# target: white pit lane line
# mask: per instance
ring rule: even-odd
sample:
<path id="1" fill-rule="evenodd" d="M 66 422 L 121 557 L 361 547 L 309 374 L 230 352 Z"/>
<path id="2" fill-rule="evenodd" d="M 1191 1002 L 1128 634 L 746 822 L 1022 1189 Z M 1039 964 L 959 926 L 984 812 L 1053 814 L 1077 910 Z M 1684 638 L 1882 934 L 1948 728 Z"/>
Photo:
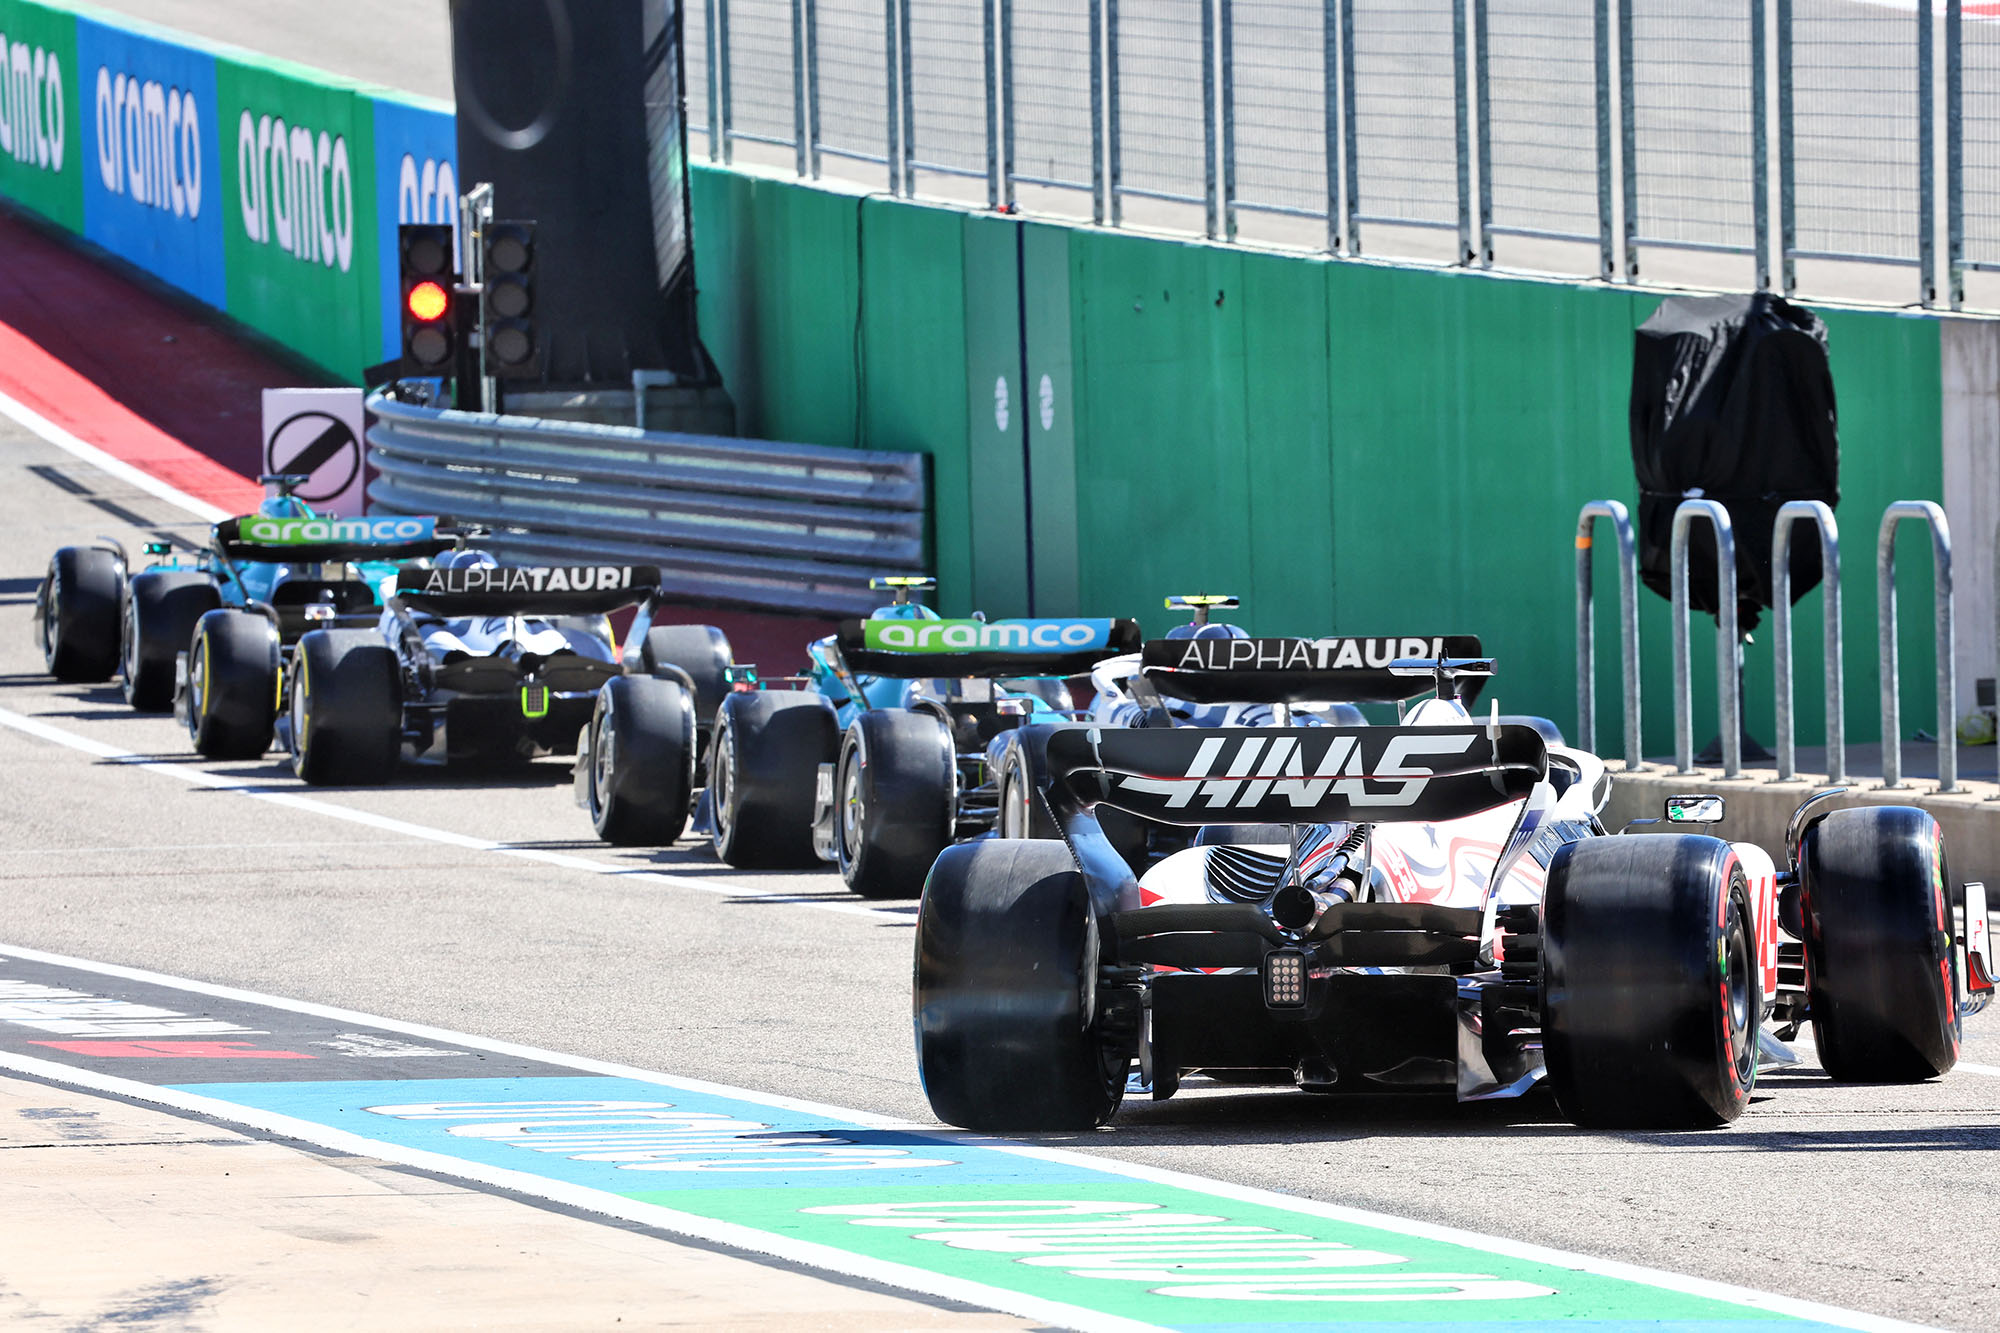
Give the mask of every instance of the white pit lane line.
<path id="1" fill-rule="evenodd" d="M 964 1144 L 1255 1205 L 1286 1210 L 1748 1307 L 1870 1333 L 1936 1333 L 1926 1326 L 1631 1264 L 1065 1149 L 1022 1144 L 835 1106 L 651 1071 L 354 1011 L 0 943 L 0 961 L 11 957 L 379 1029 L 455 1047 L 475 1049 L 564 1068 L 838 1119 L 873 1128 L 920 1133 L 943 1144 Z M 806 1266 L 1083 1330 L 1139 1333 L 1150 1325 L 1065 1305 L 626 1198 L 610 1193 L 390 1143 L 272 1112 L 54 1062 L 0 1052 L 0 1068 L 50 1082 L 101 1091 L 331 1148 L 795 1262 Z"/>
<path id="2" fill-rule="evenodd" d="M 144 756 L 46 724 L 35 718 L 0 708 L 0 726 L 125 767 L 168 777 L 188 784 L 231 793 L 423 841 L 543 863 L 565 869 L 728 897 L 764 899 L 777 903 L 907 925 L 914 920 L 907 909 L 877 908 L 860 901 L 827 901 L 799 895 L 794 889 L 778 890 L 639 869 L 585 857 L 470 836 L 352 808 L 301 793 L 271 790 L 266 784 L 223 777 L 191 766 L 147 760 Z"/>

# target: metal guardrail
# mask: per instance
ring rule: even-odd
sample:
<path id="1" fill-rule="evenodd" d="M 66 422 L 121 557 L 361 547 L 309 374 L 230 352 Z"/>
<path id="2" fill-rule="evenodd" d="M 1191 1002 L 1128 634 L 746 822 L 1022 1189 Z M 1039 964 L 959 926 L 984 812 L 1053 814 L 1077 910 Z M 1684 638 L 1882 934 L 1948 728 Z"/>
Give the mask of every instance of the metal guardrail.
<path id="1" fill-rule="evenodd" d="M 428 514 L 492 530 L 487 545 L 505 559 L 657 564 L 668 596 L 705 604 L 830 615 L 863 614 L 880 600 L 866 586 L 871 575 L 924 572 L 927 483 L 924 456 L 644 431 L 633 428 L 442 410 L 389 398 L 379 391 L 369 396 L 371 462 L 379 474 L 369 487 L 370 508 L 385 513 Z"/>
<path id="2" fill-rule="evenodd" d="M 1824 620 L 1825 727 L 1828 783 L 1838 785 L 1846 781 L 1844 733 L 1844 688 L 1839 536 L 1832 508 L 1820 501 L 1790 501 L 1781 506 L 1775 518 L 1772 555 L 1774 658 L 1776 701 L 1776 782 L 1788 782 L 1796 778 L 1796 762 L 1791 613 L 1792 609 L 1790 566 L 1791 536 L 1794 524 L 1802 519 L 1814 522 L 1818 531 L 1822 561 Z"/>
<path id="3" fill-rule="evenodd" d="M 1586 502 L 1579 514 L 1576 536 L 1578 691 L 1578 734 L 1584 747 L 1595 752 L 1595 643 L 1592 569 L 1594 520 L 1604 518 L 1612 523 L 1618 548 L 1618 561 L 1625 767 L 1628 771 L 1643 768 L 1642 745 L 1638 613 L 1638 581 L 1635 531 L 1625 506 L 1616 500 Z"/>
<path id="4" fill-rule="evenodd" d="M 1906 785 L 1902 781 L 1894 547 L 1897 525 L 1904 520 L 1921 521 L 1928 527 L 1933 545 L 1936 630 L 1936 695 L 1939 793 L 1958 791 L 1956 771 L 1956 699 L 1954 599 L 1949 525 L 1942 507 L 1931 501 L 1896 501 L 1886 508 L 1879 528 L 1877 549 L 1878 645 L 1880 665 L 1883 787 L 1893 789 Z"/>
<path id="5" fill-rule="evenodd" d="M 1687 558 L 1690 529 L 1695 518 L 1706 518 L 1714 529 L 1719 578 L 1717 650 L 1717 680 L 1724 779 L 1741 776 L 1742 743 L 1735 543 L 1730 517 L 1721 502 L 1709 499 L 1684 499 L 1675 511 L 1671 536 L 1671 569 L 1676 773 L 1694 773 Z"/>

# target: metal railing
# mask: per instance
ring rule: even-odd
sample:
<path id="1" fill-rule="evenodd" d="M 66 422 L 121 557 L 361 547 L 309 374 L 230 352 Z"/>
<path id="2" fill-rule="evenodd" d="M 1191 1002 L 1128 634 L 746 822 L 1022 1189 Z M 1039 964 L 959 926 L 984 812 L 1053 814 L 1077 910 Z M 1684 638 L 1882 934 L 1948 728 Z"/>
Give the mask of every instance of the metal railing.
<path id="1" fill-rule="evenodd" d="M 690 122 L 712 161 L 736 162 L 739 149 L 807 179 L 839 174 L 892 191 L 1235 239 L 1239 224 L 1262 240 L 1357 256 L 1366 230 L 1370 254 L 1629 279 L 1672 254 L 1678 281 L 1702 255 L 1720 286 L 1797 289 L 1800 261 L 1836 261 L 1807 275 L 1822 294 L 1852 294 L 1852 265 L 1916 272 L 1913 300 L 1961 305 L 1964 273 L 2000 270 L 1999 24 L 1950 0 L 1889 4 L 1740 0 L 696 0 L 685 7 Z"/>
<path id="2" fill-rule="evenodd" d="M 924 456 L 644 431 L 634 428 L 442 410 L 376 394 L 368 399 L 370 461 L 379 474 L 368 488 L 371 512 L 436 515 L 452 523 L 491 529 L 483 544 L 505 559 L 572 562 L 610 561 L 659 565 L 668 596 L 706 604 L 829 615 L 865 614 L 879 600 L 866 586 L 871 575 L 924 572 L 927 483 Z"/>
<path id="3" fill-rule="evenodd" d="M 1624 749 L 1626 770 L 1643 768 L 1638 613 L 1638 570 L 1635 532 L 1625 506 L 1616 500 L 1586 502 L 1579 514 L 1576 535 L 1576 602 L 1578 685 L 1578 733 L 1585 748 L 1595 752 L 1595 643 L 1593 589 L 1593 531 L 1595 519 L 1604 518 L 1612 523 L 1618 550 L 1618 565 Z"/>
<path id="4" fill-rule="evenodd" d="M 1774 520 L 1772 561 L 1773 656 L 1776 698 L 1776 781 L 1787 782 L 1796 779 L 1796 721 L 1794 713 L 1791 575 L 1790 562 L 1792 530 L 1798 520 L 1812 521 L 1817 528 L 1821 554 L 1824 622 L 1825 729 L 1828 783 L 1839 784 L 1845 782 L 1844 707 L 1840 553 L 1837 522 L 1830 506 L 1820 501 L 1789 501 L 1781 506 Z"/>
<path id="5" fill-rule="evenodd" d="M 1895 532 L 1901 521 L 1918 521 L 1927 525 L 1933 546 L 1936 654 L 1936 698 L 1939 793 L 1956 792 L 1956 692 L 1954 604 L 1950 531 L 1942 506 L 1930 501 L 1896 501 L 1886 508 L 1879 528 L 1877 550 L 1878 641 L 1881 700 L 1883 787 L 1894 789 L 1905 785 L 1902 781 L 1895 567 Z"/>
<path id="6" fill-rule="evenodd" d="M 1692 698 L 1689 630 L 1688 547 L 1693 521 L 1705 518 L 1713 528 L 1718 576 L 1717 684 L 1723 778 L 1741 776 L 1742 740 L 1735 542 L 1730 518 L 1722 503 L 1709 499 L 1686 499 L 1675 510 L 1671 536 L 1671 573 L 1676 773 L 1695 772 L 1692 732 Z"/>

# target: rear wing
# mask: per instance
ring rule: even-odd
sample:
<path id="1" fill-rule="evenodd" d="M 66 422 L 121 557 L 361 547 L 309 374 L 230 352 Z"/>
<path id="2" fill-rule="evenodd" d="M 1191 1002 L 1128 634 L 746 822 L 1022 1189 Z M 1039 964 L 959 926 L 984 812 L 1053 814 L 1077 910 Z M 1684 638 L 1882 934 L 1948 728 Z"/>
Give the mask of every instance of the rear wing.
<path id="1" fill-rule="evenodd" d="M 1438 684 L 1433 673 L 1391 670 L 1398 661 L 1480 658 L 1481 646 L 1476 635 L 1417 638 L 1193 638 L 1146 641 L 1142 651 L 1142 674 L 1160 694 L 1196 703 L 1402 702 L 1427 693 Z"/>
<path id="2" fill-rule="evenodd" d="M 660 571 L 656 566 L 584 565 L 580 566 L 496 566 L 443 569 L 406 568 L 399 573 L 394 601 L 404 608 L 439 616 L 523 615 L 538 616 L 600 614 L 652 600 L 660 589 Z"/>
<path id="3" fill-rule="evenodd" d="M 836 645 L 847 668 L 859 673 L 901 679 L 1044 676 L 1066 677 L 1083 674 L 1103 658 L 1136 651 L 1142 639 L 1136 621 L 1120 619 L 1018 620 L 991 621 L 873 618 L 843 621 L 836 634 Z"/>
<path id="4" fill-rule="evenodd" d="M 458 536 L 438 533 L 436 517 L 403 516 L 282 518 L 246 514 L 222 520 L 215 527 L 215 546 L 226 560 L 256 563 L 309 563 L 407 560 L 434 556 L 455 548 Z"/>
<path id="5" fill-rule="evenodd" d="M 1152 820 L 1179 825 L 1267 823 L 1446 822 L 1525 798 L 1548 773 L 1547 751 L 1540 733 L 1525 725 L 1469 724 L 1449 727 L 1165 728 L 1124 729 L 1089 726 L 1052 730 L 1046 741 L 1046 763 L 1056 805 L 1107 806 Z"/>

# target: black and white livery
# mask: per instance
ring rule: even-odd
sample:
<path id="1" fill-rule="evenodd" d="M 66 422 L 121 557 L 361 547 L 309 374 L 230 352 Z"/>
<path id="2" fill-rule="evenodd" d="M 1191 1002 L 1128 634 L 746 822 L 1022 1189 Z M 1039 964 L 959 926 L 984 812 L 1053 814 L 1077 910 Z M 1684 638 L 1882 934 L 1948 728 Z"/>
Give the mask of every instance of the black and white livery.
<path id="1" fill-rule="evenodd" d="M 1784 1043 L 1811 1021 L 1822 1063 L 1835 1079 L 1892 1082 L 1932 1078 L 1957 1061 L 1961 1014 L 1990 995 L 1983 887 L 1962 888 L 1972 939 L 1953 946 L 1954 898 L 1936 821 L 1909 807 L 1832 808 L 1822 793 L 1794 819 L 1782 868 L 1760 848 L 1691 830 L 1722 815 L 1720 797 L 1676 799 L 1654 833 L 1611 837 L 1600 820 L 1612 779 L 1597 757 L 1548 742 L 1536 727 L 1474 716 L 1460 703 L 1461 684 L 1490 675 L 1491 660 L 1434 655 L 1341 667 L 1301 643 L 1296 657 L 1249 651 L 1197 660 L 1147 648 L 1149 684 L 1164 694 L 1294 703 L 1345 698 L 1420 700 L 1397 725 L 1050 729 L 1040 739 L 1035 791 L 1063 838 L 977 842 L 945 850 L 926 883 L 917 929 L 914 1015 L 920 1068 L 933 1111 L 946 1122 L 983 1131 L 1084 1128 L 1109 1120 L 1130 1088 L 1163 1099 L 1197 1072 L 1222 1083 L 1281 1084 L 1332 1095 L 1434 1094 L 1463 1101 L 1518 1096 L 1544 1082 L 1577 1124 L 1611 1127 L 1720 1125 L 1741 1114 L 1762 1060 L 1791 1060 Z M 1105 811 L 1196 831 L 1193 845 L 1137 873 L 1099 826 Z"/>

